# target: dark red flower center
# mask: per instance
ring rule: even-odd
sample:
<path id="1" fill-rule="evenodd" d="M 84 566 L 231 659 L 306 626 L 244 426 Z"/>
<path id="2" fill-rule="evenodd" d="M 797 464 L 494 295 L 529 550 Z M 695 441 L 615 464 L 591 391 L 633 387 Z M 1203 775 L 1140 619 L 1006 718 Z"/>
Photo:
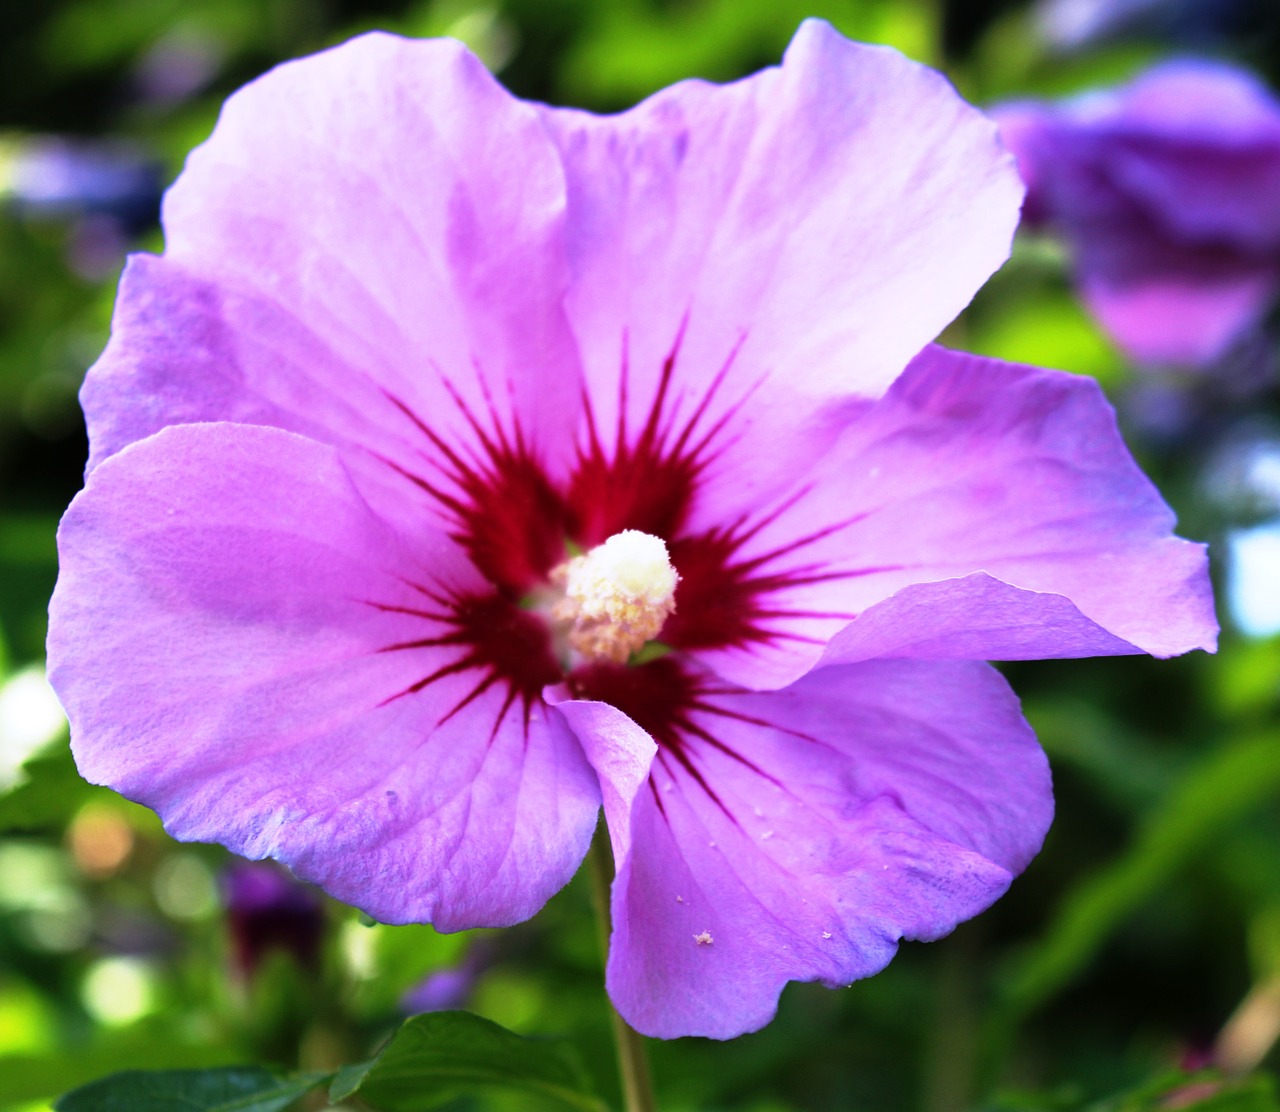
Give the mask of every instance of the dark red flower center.
<path id="1" fill-rule="evenodd" d="M 719 454 L 736 409 L 711 422 L 707 413 L 732 361 L 727 363 L 698 405 L 682 417 L 671 398 L 678 344 L 664 364 L 641 427 L 628 430 L 625 362 L 620 386 L 619 419 L 609 438 L 599 429 L 588 398 L 583 397 L 584 433 L 571 474 L 560 485 L 551 480 L 519 427 L 505 429 L 492 410 L 485 422 L 454 397 L 474 436 L 469 451 L 451 444 L 397 397 L 389 400 L 423 435 L 434 470 L 424 475 L 386 461 L 422 491 L 491 587 L 482 594 L 455 594 L 425 579 L 413 584 L 423 597 L 422 609 L 395 607 L 436 623 L 431 635 L 385 647 L 387 652 L 453 646 L 457 653 L 392 698 L 413 696 L 448 675 L 467 674 L 475 680 L 470 692 L 444 715 L 446 719 L 494 688 L 504 692 L 493 730 L 517 707 L 526 721 L 548 685 L 565 682 L 575 697 L 606 701 L 622 710 L 654 737 L 663 752 L 685 765 L 687 745 L 695 739 L 717 744 L 696 719 L 712 709 L 702 699 L 699 672 L 685 664 L 685 652 L 730 647 L 744 649 L 784 636 L 772 623 L 793 612 L 770 601 L 778 590 L 831 574 L 811 565 L 777 569 L 776 561 L 809 542 L 810 537 L 765 556 L 744 557 L 742 547 L 766 522 L 744 519 L 696 532 L 688 528 L 701 477 Z M 672 654 L 631 666 L 563 660 L 556 653 L 551 625 L 528 601 L 547 589 L 551 573 L 575 551 L 588 551 L 626 529 L 662 538 L 680 578 L 675 609 L 657 638 Z"/>

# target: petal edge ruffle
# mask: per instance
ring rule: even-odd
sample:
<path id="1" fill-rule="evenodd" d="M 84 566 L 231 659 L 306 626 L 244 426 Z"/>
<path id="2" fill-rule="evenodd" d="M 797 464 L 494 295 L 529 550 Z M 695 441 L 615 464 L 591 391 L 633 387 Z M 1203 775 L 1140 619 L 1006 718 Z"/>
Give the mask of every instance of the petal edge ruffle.
<path id="1" fill-rule="evenodd" d="M 599 807 L 598 785 L 575 740 L 536 700 L 526 725 L 519 703 L 507 708 L 502 684 L 484 686 L 485 671 L 464 666 L 465 648 L 445 641 L 432 604 L 414 584 L 461 593 L 485 588 L 454 542 L 423 528 L 408 543 L 368 508 L 333 448 L 271 428 L 215 424 L 176 426 L 122 450 L 93 471 L 59 529 L 61 572 L 51 605 L 50 677 L 71 719 L 72 749 L 83 774 L 157 810 L 174 837 L 222 843 L 248 857 L 274 856 L 334 895 L 387 922 L 430 921 L 445 930 L 513 924 L 529 917 L 573 875 L 589 844 Z"/>
<path id="2" fill-rule="evenodd" d="M 692 737 L 678 760 L 617 708 L 598 702 L 562 701 L 554 708 L 571 724 L 602 780 L 606 813 L 617 866 L 607 983 L 616 1007 L 638 1031 L 658 1037 L 694 1035 L 729 1039 L 769 1022 L 782 989 L 789 980 L 818 980 L 835 987 L 876 972 L 892 958 L 900 938 L 935 939 L 995 901 L 1038 849 L 1053 811 L 1047 763 L 1006 684 L 990 666 L 965 662 L 878 661 L 820 670 L 785 691 L 710 695 L 697 720 L 717 741 L 701 747 Z"/>

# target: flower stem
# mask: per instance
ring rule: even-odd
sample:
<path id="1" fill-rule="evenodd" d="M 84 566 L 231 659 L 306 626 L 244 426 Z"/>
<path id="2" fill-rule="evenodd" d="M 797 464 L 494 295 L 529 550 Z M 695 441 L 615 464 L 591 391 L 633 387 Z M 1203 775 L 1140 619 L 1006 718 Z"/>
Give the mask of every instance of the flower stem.
<path id="1" fill-rule="evenodd" d="M 625 1112 L 656 1112 L 644 1037 L 632 1029 L 609 1001 L 609 1006 L 623 1092 Z M 607 957 L 610 933 L 610 887 L 615 873 L 606 831 L 602 822 L 593 840 L 588 856 L 588 867 L 591 877 L 593 899 L 600 928 L 602 952 Z"/>

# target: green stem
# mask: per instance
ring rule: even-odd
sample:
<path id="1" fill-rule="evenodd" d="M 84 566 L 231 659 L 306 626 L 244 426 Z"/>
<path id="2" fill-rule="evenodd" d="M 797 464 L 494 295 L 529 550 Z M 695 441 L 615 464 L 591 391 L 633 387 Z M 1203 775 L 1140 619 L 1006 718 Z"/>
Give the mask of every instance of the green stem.
<path id="1" fill-rule="evenodd" d="M 632 1029 L 618 1013 L 610 1001 L 609 1006 L 624 1098 L 625 1112 L 657 1112 L 654 1098 L 644 1037 Z M 610 888 L 614 875 L 614 865 L 603 822 L 597 831 L 588 855 L 588 866 L 591 877 L 593 898 L 600 930 L 602 953 L 607 956 L 610 934 Z"/>

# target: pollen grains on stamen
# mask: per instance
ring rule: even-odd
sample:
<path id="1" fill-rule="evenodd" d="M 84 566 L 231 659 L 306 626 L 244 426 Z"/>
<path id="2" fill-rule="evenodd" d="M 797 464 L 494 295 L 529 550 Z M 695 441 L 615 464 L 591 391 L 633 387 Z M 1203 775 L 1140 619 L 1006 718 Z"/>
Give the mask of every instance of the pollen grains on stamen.
<path id="1" fill-rule="evenodd" d="M 568 644 L 587 661 L 625 663 L 629 657 L 658 635 L 670 614 L 675 611 L 675 593 L 679 577 L 668 556 L 666 545 L 660 538 L 631 528 L 616 534 L 583 555 L 577 556 L 552 572 L 552 582 L 564 591 L 553 611 L 553 619 L 568 626 Z"/>

